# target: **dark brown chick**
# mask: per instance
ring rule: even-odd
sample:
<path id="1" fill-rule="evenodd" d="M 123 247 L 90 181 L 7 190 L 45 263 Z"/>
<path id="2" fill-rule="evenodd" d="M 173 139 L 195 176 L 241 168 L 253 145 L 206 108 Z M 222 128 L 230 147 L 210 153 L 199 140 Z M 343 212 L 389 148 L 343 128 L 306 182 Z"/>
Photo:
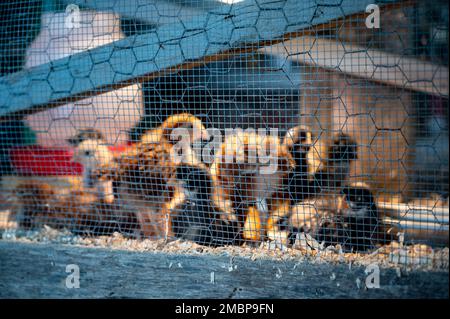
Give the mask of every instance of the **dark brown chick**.
<path id="1" fill-rule="evenodd" d="M 236 244 L 240 243 L 240 236 L 239 225 L 237 221 L 231 221 L 224 217 L 230 213 L 215 204 L 213 198 L 213 194 L 215 186 L 215 182 L 207 167 L 202 164 L 182 163 L 177 166 L 176 170 L 175 179 L 179 186 L 180 191 L 167 207 L 168 213 L 170 216 L 170 223 L 174 236 L 180 238 L 193 241 L 199 244 L 211 246 L 219 246 Z"/>
<path id="2" fill-rule="evenodd" d="M 333 192 L 338 193 L 343 185 L 348 181 L 351 163 L 358 158 L 358 147 L 356 141 L 348 135 L 343 133 L 339 133 L 335 137 L 332 143 L 329 147 L 327 157 L 324 162 L 324 165 L 315 173 L 312 187 L 314 190 L 312 194 L 314 196 L 320 193 L 329 192 Z"/>
<path id="3" fill-rule="evenodd" d="M 135 212 L 140 228 L 139 235 L 143 237 L 162 238 L 167 237 L 169 233 L 167 217 L 162 212 L 163 208 L 173 197 L 175 193 L 175 187 L 169 183 L 174 175 L 177 162 L 195 155 L 191 148 L 191 141 L 207 136 L 206 130 L 199 119 L 192 115 L 184 113 L 169 117 L 159 128 L 150 131 L 145 134 L 140 142 L 132 146 L 115 161 L 102 178 L 110 178 L 114 180 L 115 196 L 119 205 L 125 209 Z"/>

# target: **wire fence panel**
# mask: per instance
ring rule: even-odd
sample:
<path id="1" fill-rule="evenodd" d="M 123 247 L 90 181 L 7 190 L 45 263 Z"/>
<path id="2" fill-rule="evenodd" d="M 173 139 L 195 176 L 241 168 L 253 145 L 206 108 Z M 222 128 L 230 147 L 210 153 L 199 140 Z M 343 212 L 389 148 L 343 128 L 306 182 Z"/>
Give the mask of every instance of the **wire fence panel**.
<path id="1" fill-rule="evenodd" d="M 216 247 L 276 248 L 287 254 L 293 253 L 380 256 L 393 263 L 436 265 L 448 264 L 449 213 L 448 198 L 448 3 L 444 1 L 373 1 L 165 0 L 111 1 L 44 0 L 24 1 L 16 0 L 0 4 L 0 155 L 1 167 L 0 223 L 3 239 L 22 237 L 35 239 L 50 231 L 70 239 L 115 238 L 168 245 L 174 242 Z"/>

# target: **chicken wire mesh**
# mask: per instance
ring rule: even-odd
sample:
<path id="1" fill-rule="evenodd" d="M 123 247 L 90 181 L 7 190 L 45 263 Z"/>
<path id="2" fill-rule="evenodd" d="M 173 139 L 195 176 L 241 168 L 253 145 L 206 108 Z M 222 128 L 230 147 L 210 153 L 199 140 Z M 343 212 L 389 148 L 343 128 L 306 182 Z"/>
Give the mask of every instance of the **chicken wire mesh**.
<path id="1" fill-rule="evenodd" d="M 207 246 L 243 246 L 273 243 L 278 247 L 312 251 L 331 249 L 347 252 L 388 252 L 405 248 L 406 258 L 432 259 L 433 250 L 448 246 L 448 2 L 390 1 L 373 3 L 366 1 L 254 1 L 196 0 L 82 1 L 70 0 L 14 1 L 0 3 L 0 76 L 2 211 L 3 238 L 49 227 L 86 237 L 120 234 L 126 238 L 188 241 Z"/>

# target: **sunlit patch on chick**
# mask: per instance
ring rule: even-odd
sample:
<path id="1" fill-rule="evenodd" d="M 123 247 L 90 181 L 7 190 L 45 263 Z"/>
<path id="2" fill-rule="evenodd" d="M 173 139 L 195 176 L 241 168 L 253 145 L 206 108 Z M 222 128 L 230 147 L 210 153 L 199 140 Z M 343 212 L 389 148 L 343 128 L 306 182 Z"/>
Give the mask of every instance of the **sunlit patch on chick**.
<path id="1" fill-rule="evenodd" d="M 270 209 L 270 214 L 267 223 L 267 236 L 269 240 L 275 241 L 286 246 L 289 244 L 290 233 L 288 225 L 288 221 L 291 214 L 291 207 L 290 200 L 285 198 L 272 198 L 269 205 Z"/>
<path id="2" fill-rule="evenodd" d="M 202 245 L 217 246 L 236 244 L 240 242 L 239 226 L 237 221 L 232 221 L 225 217 L 230 213 L 226 212 L 215 204 L 212 196 L 215 186 L 215 182 L 207 167 L 201 164 L 190 164 L 182 163 L 177 166 L 176 170 L 175 179 L 183 192 L 169 204 L 168 208 L 173 234 L 177 237 L 192 241 Z"/>
<path id="3" fill-rule="evenodd" d="M 243 232 L 244 238 L 251 241 L 262 240 L 266 233 L 266 228 L 269 211 L 267 202 L 271 196 L 282 188 L 282 181 L 295 166 L 294 160 L 286 148 L 280 142 L 277 136 L 264 135 L 246 131 L 239 131 L 227 136 L 219 150 L 211 167 L 211 171 L 220 184 L 216 191 L 221 200 L 225 200 L 225 206 L 229 206 L 236 214 L 239 221 L 244 228 Z M 264 229 L 257 228 L 264 227 Z"/>

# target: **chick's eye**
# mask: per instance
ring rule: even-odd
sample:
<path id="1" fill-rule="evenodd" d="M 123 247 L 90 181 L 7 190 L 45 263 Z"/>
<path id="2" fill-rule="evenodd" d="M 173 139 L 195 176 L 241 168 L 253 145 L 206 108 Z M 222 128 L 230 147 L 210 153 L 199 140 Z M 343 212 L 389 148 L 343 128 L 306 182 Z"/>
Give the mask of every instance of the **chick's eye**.
<path id="1" fill-rule="evenodd" d="M 90 156 L 91 155 L 91 151 L 85 151 L 84 154 L 86 156 Z"/>

